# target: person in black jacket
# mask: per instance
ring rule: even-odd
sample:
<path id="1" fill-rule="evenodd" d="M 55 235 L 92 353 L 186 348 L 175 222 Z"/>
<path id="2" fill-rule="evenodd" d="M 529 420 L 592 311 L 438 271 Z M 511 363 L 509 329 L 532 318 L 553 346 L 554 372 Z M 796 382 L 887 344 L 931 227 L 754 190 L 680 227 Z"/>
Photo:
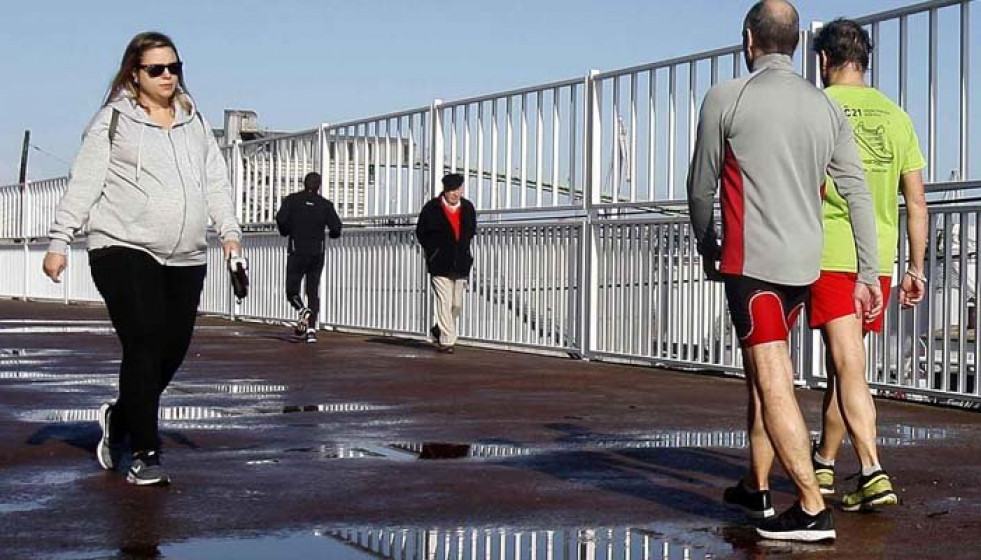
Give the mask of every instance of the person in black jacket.
<path id="1" fill-rule="evenodd" d="M 454 173 L 442 177 L 443 192 L 425 204 L 420 213 L 416 228 L 416 237 L 423 248 L 435 298 L 434 309 L 435 324 L 430 331 L 439 351 L 452 354 L 457 337 L 456 322 L 462 308 L 464 291 L 473 262 L 471 251 L 471 242 L 476 232 L 476 212 L 471 202 L 463 198 L 464 176 Z"/>
<path id="2" fill-rule="evenodd" d="M 335 210 L 332 202 L 320 196 L 321 174 L 312 171 L 304 177 L 304 190 L 286 197 L 276 215 L 278 230 L 282 236 L 288 236 L 288 249 L 286 293 L 290 305 L 299 312 L 299 319 L 295 328 L 297 336 L 305 336 L 307 342 L 316 342 L 317 315 L 319 308 L 319 284 L 325 261 L 325 230 L 329 231 L 330 238 L 335 239 L 341 236 L 342 223 Z M 306 306 L 300 296 L 301 279 L 305 282 Z"/>

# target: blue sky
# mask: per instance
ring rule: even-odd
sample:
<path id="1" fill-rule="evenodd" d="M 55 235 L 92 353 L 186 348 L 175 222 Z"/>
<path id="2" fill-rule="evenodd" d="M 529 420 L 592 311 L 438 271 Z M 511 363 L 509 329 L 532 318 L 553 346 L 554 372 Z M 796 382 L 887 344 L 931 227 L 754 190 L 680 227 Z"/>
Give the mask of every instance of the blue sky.
<path id="1" fill-rule="evenodd" d="M 239 0 L 234 2 L 172 0 L 162 3 L 50 1 L 37 0 L 5 4 L 0 42 L 3 102 L 0 106 L 0 184 L 15 183 L 23 130 L 31 128 L 33 143 L 53 155 L 31 150 L 31 179 L 62 175 L 75 154 L 82 130 L 98 107 L 129 37 L 142 30 L 155 29 L 172 35 L 182 52 L 189 88 L 207 117 L 220 126 L 223 108 L 253 109 L 259 113 L 262 127 L 291 130 L 429 104 L 434 98 L 451 99 L 586 74 L 589 68 L 609 70 L 736 43 L 741 20 L 751 0 L 510 0 L 296 1 Z M 908 0 L 798 0 L 803 22 L 864 15 L 912 3 Z"/>

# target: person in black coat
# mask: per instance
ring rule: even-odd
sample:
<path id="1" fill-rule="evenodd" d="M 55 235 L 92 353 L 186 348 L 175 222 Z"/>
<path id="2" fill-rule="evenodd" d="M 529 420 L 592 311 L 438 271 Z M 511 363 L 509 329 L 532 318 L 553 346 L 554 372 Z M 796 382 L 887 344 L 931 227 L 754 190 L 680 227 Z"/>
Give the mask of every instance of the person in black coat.
<path id="1" fill-rule="evenodd" d="M 335 239 L 341 236 L 342 223 L 331 202 L 320 195 L 321 175 L 312 171 L 304 177 L 304 190 L 290 195 L 285 198 L 276 216 L 277 227 L 281 236 L 288 236 L 288 248 L 286 294 L 290 305 L 299 312 L 299 319 L 295 328 L 297 336 L 305 336 L 308 342 L 316 342 L 317 315 L 319 308 L 319 284 L 325 261 L 325 230 L 329 232 L 330 238 Z M 305 281 L 306 306 L 300 296 L 300 281 Z"/>
<path id="2" fill-rule="evenodd" d="M 438 350 L 447 353 L 452 353 L 457 339 L 456 322 L 462 308 L 466 282 L 473 264 L 471 243 L 476 231 L 476 212 L 472 203 L 463 197 L 464 176 L 454 173 L 442 177 L 443 192 L 425 204 L 420 213 L 416 228 L 416 237 L 423 248 L 434 294 L 434 325 L 430 331 Z"/>

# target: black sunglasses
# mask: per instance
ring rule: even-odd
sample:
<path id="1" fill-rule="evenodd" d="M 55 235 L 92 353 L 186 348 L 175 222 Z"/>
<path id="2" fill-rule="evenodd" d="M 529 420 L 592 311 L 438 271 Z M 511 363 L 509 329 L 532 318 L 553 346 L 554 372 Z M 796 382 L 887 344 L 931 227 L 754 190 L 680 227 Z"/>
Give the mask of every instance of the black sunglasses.
<path id="1" fill-rule="evenodd" d="M 179 61 L 168 64 L 159 64 L 139 65 L 140 68 L 146 71 L 149 77 L 154 78 L 160 77 L 166 69 L 171 75 L 179 76 L 182 72 L 183 63 Z"/>

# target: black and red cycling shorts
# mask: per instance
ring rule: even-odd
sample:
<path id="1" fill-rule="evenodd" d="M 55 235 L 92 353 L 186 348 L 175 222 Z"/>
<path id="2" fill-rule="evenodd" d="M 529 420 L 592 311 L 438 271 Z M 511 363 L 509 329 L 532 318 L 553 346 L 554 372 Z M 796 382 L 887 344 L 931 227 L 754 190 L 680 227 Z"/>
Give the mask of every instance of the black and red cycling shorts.
<path id="1" fill-rule="evenodd" d="M 744 276 L 726 275 L 724 281 L 727 300 L 731 319 L 742 347 L 747 348 L 766 343 L 786 340 L 809 296 L 809 286 L 790 286 L 772 283 Z"/>

